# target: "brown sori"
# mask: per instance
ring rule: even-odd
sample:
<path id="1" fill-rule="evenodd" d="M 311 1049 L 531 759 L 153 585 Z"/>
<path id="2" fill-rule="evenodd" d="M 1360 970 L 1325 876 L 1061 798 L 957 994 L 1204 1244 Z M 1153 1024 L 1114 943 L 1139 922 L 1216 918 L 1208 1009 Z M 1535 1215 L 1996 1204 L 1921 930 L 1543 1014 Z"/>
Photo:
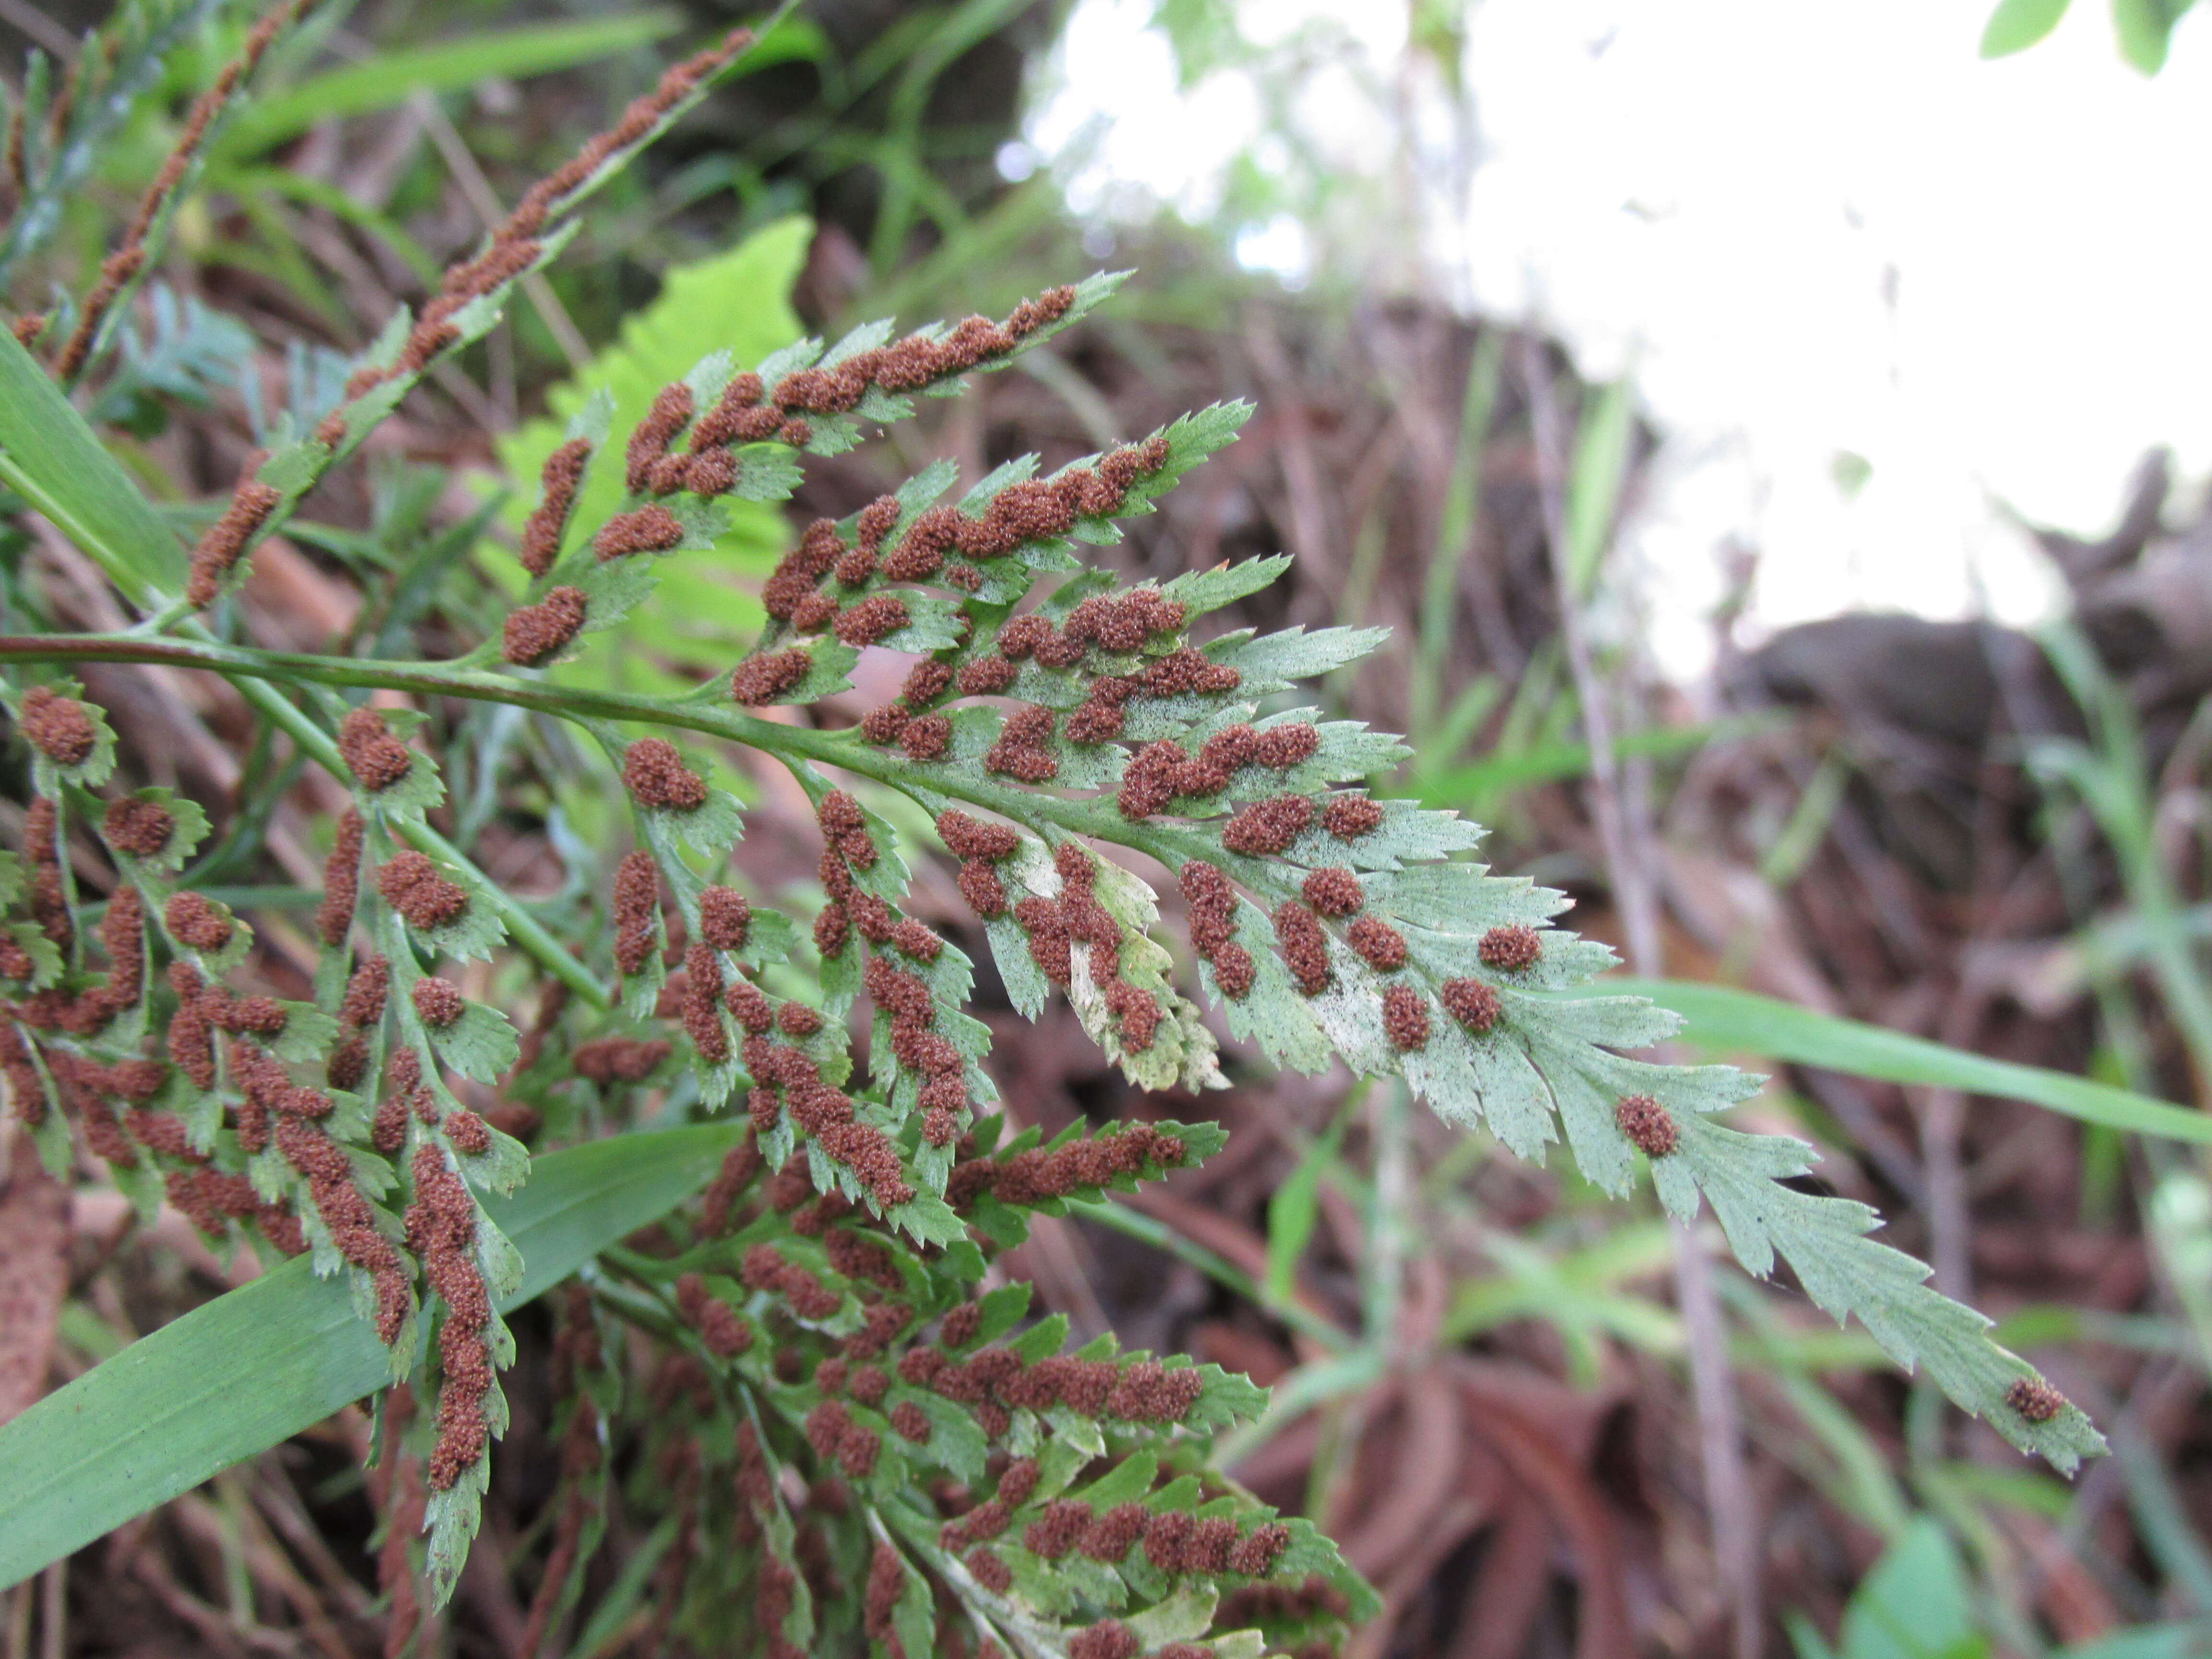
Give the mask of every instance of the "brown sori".
<path id="1" fill-rule="evenodd" d="M 938 833 L 950 851 L 961 859 L 995 860 L 1012 855 L 1020 847 L 1020 834 L 1010 826 L 979 821 L 956 809 L 942 812 L 935 822 Z"/>
<path id="2" fill-rule="evenodd" d="M 188 602 L 196 608 L 204 608 L 216 601 L 223 579 L 243 554 L 247 544 L 283 499 L 279 490 L 249 476 L 241 478 L 223 513 L 204 533 L 192 551 L 185 592 Z"/>
<path id="3" fill-rule="evenodd" d="M 633 850 L 618 863 L 613 885 L 612 915 L 616 928 L 614 952 L 619 971 L 629 977 L 644 971 L 654 947 L 659 909 L 659 871 L 650 854 Z"/>
<path id="4" fill-rule="evenodd" d="M 447 1115 L 444 1121 L 446 1133 L 458 1152 L 471 1155 L 480 1155 L 489 1151 L 491 1145 L 491 1129 L 483 1118 L 466 1109 L 459 1109 Z"/>
<path id="5" fill-rule="evenodd" d="M 1351 915 L 1361 908 L 1364 896 L 1360 882 L 1350 870 L 1333 867 L 1313 871 L 1304 878 L 1301 891 L 1308 905 L 1322 916 L 1340 918 Z"/>
<path id="6" fill-rule="evenodd" d="M 774 1024 L 775 1011 L 769 999 L 751 982 L 741 978 L 731 983 L 725 995 L 726 1006 L 742 1028 L 755 1036 L 767 1032 Z"/>
<path id="7" fill-rule="evenodd" d="M 895 702 L 867 711 L 858 725 L 867 742 L 879 745 L 885 745 L 896 741 L 912 719 L 912 714 L 902 704 Z"/>
<path id="8" fill-rule="evenodd" d="M 426 977 L 417 981 L 412 989 L 411 999 L 414 1008 L 424 1024 L 434 1029 L 444 1029 L 459 1019 L 467 1006 L 462 993 L 449 981 L 438 977 Z"/>
<path id="9" fill-rule="evenodd" d="M 1389 925 L 1370 915 L 1356 918 L 1346 930 L 1347 943 L 1380 972 L 1394 972 L 1404 966 L 1409 955 L 1404 937 Z"/>
<path id="10" fill-rule="evenodd" d="M 364 823 L 358 811 L 349 808 L 337 820 L 335 845 L 323 868 L 325 892 L 317 911 L 318 933 L 325 945 L 334 948 L 342 943 L 351 927 L 356 904 L 360 866 L 364 841 Z"/>
<path id="11" fill-rule="evenodd" d="M 963 665 L 957 672 L 957 686 L 963 695 L 973 696 L 996 695 L 1004 692 L 1012 685 L 1018 674 L 1018 665 L 1005 656 L 990 654 Z"/>
<path id="12" fill-rule="evenodd" d="M 625 751 L 623 767 L 623 784 L 641 805 L 664 810 L 690 812 L 705 803 L 708 791 L 705 781 L 685 766 L 674 745 L 665 739 L 650 737 L 634 740 Z"/>
<path id="13" fill-rule="evenodd" d="M 749 658 L 732 671 L 731 687 L 733 700 L 744 707 L 757 707 L 772 703 L 805 680 L 813 663 L 811 654 L 804 648 L 792 647 L 781 651 L 758 654 Z"/>
<path id="14" fill-rule="evenodd" d="M 453 921 L 465 910 L 469 900 L 465 888 L 440 876 L 428 856 L 410 849 L 397 854 L 378 870 L 377 881 L 380 892 L 411 927 L 420 929 L 434 928 Z"/>
<path id="15" fill-rule="evenodd" d="M 104 838 L 114 851 L 140 858 L 155 858 L 166 850 L 175 827 L 174 815 L 157 802 L 128 795 L 108 804 L 103 814 L 101 832 Z"/>
<path id="16" fill-rule="evenodd" d="M 653 483 L 653 464 L 664 456 L 672 441 L 690 421 L 694 411 L 694 397 L 688 385 L 677 381 L 662 388 L 646 414 L 633 429 L 625 451 L 626 485 L 632 495 L 644 494 Z"/>
<path id="17" fill-rule="evenodd" d="M 67 885 L 59 856 L 60 813 L 54 801 L 44 796 L 33 799 L 24 817 L 23 850 L 33 865 L 31 901 L 33 914 L 46 936 L 53 943 L 66 949 L 75 937 L 74 921 L 67 894 Z"/>
<path id="18" fill-rule="evenodd" d="M 945 715 L 926 715 L 904 723 L 898 739 L 901 748 L 912 759 L 924 761 L 941 759 L 949 750 L 952 731 L 951 720 Z"/>
<path id="19" fill-rule="evenodd" d="M 1495 989 L 1479 980 L 1463 977 L 1446 981 L 1441 988 L 1441 997 L 1447 1012 L 1463 1026 L 1477 1034 L 1486 1033 L 1495 1026 L 1502 1012 L 1502 1001 Z"/>
<path id="20" fill-rule="evenodd" d="M 611 1037 L 580 1045 L 574 1051 L 571 1061 L 577 1074 L 603 1086 L 617 1083 L 642 1081 L 673 1051 L 669 1040 Z"/>
<path id="21" fill-rule="evenodd" d="M 191 949 L 204 953 L 219 952 L 232 940 L 235 925 L 228 908 L 197 893 L 184 891 L 173 895 L 164 908 L 164 922 L 172 935 Z"/>
<path id="22" fill-rule="evenodd" d="M 988 920 L 1005 913 L 1007 899 L 1006 887 L 989 862 L 972 858 L 962 862 L 956 879 L 963 899 L 976 915 Z"/>
<path id="23" fill-rule="evenodd" d="M 2069 1403 L 2063 1394 L 2041 1377 L 2019 1377 L 2008 1385 L 2004 1397 L 2006 1404 L 2030 1424 L 2042 1424 L 2055 1419 Z"/>
<path id="24" fill-rule="evenodd" d="M 73 769 L 91 756 L 97 739 L 96 729 L 85 705 L 76 699 L 58 695 L 46 686 L 34 686 L 22 695 L 19 726 L 26 740 L 58 766 Z"/>
<path id="25" fill-rule="evenodd" d="M 941 696 L 952 684 L 953 672 L 950 666 L 933 658 L 921 659 L 909 673 L 902 688 L 901 697 L 910 708 L 918 709 Z"/>
<path id="26" fill-rule="evenodd" d="M 1133 1659 L 1142 1651 L 1142 1643 L 1127 1626 L 1116 1620 L 1106 1619 L 1075 1634 L 1067 1643 L 1068 1659 Z"/>
<path id="27" fill-rule="evenodd" d="M 568 585 L 553 587 L 541 602 L 517 609 L 504 621 L 502 638 L 502 659 L 517 665 L 538 665 L 557 654 L 578 635 L 586 618 L 587 603 L 583 590 Z"/>
<path id="28" fill-rule="evenodd" d="M 1265 856 L 1282 853 L 1310 825 L 1314 813 L 1311 801 L 1303 795 L 1285 795 L 1255 803 L 1233 816 L 1223 829 L 1222 842 L 1228 850 L 1249 856 Z"/>
<path id="29" fill-rule="evenodd" d="M 1330 799 L 1322 810 L 1323 829 L 1340 840 L 1353 841 L 1370 833 L 1381 825 L 1384 814 L 1381 805 L 1364 796 L 1342 795 Z"/>
<path id="30" fill-rule="evenodd" d="M 145 967 L 144 915 L 143 901 L 137 888 L 123 884 L 113 890 L 97 933 L 112 963 L 108 977 L 100 992 L 106 1003 L 118 1010 L 136 1006 L 141 995 Z"/>
<path id="31" fill-rule="evenodd" d="M 447 1164 L 438 1148 L 428 1143 L 417 1150 L 411 1165 L 416 1197 L 404 1216 L 409 1245 L 422 1263 L 425 1275 L 447 1306 L 440 1336 L 441 1376 L 436 1437 L 428 1468 L 432 1489 L 447 1491 L 484 1454 L 489 1437 L 483 1405 L 494 1382 L 490 1354 L 484 1334 L 491 1321 L 489 1294 L 474 1261 L 475 1206 L 460 1179 Z"/>
<path id="32" fill-rule="evenodd" d="M 984 755 L 986 771 L 1007 775 L 1031 784 L 1046 782 L 1058 773 L 1058 762 L 1050 747 L 1056 720 L 1052 709 L 1036 705 L 1023 705 L 1009 714 L 999 737 Z"/>
<path id="33" fill-rule="evenodd" d="M 388 731 L 381 715 L 375 708 L 365 706 L 351 710 L 341 722 L 337 744 L 349 769 L 364 788 L 377 793 L 405 778 L 412 768 L 412 756 L 407 746 Z"/>
<path id="34" fill-rule="evenodd" d="M 1012 1572 L 1000 1556 L 986 1547 L 977 1546 L 969 1551 L 963 1559 L 969 1571 L 983 1588 L 995 1595 L 1004 1595 L 1012 1588 Z"/>
<path id="35" fill-rule="evenodd" d="M 1623 1134 L 1650 1158 L 1657 1158 L 1671 1156 L 1680 1145 L 1680 1128 L 1672 1115 L 1662 1103 L 1650 1095 L 1638 1094 L 1624 1097 L 1616 1104 L 1615 1120 Z"/>
<path id="36" fill-rule="evenodd" d="M 1431 1034 L 1431 1019 L 1427 1002 L 1418 992 L 1405 985 L 1386 987 L 1382 998 L 1385 1030 L 1393 1045 L 1402 1051 L 1418 1050 L 1425 1045 Z"/>
<path id="37" fill-rule="evenodd" d="M 544 576 L 556 562 L 562 538 L 585 469 L 592 453 L 590 441 L 580 438 L 565 441 L 550 455 L 542 470 L 540 501 L 526 522 L 518 547 L 520 560 L 532 576 Z"/>
<path id="38" fill-rule="evenodd" d="M 1311 910 L 1294 902 L 1286 902 L 1275 909 L 1273 919 L 1279 950 L 1300 991 L 1310 997 L 1326 989 L 1332 979 L 1326 935 Z"/>
<path id="39" fill-rule="evenodd" d="M 598 560 L 604 562 L 643 552 L 667 551 L 678 546 L 684 538 L 684 524 L 666 508 L 653 503 L 611 517 L 593 538 L 592 546 Z"/>
<path id="40" fill-rule="evenodd" d="M 833 631 L 842 642 L 854 646 L 873 645 L 908 625 L 911 617 L 906 602 L 895 595 L 878 593 L 837 613 Z"/>
<path id="41" fill-rule="evenodd" d="M 719 1064 L 730 1054 L 727 1032 L 721 1018 L 723 982 L 720 955 L 709 946 L 696 944 L 687 950 L 684 959 L 685 985 L 682 1012 L 684 1027 L 696 1051 L 710 1064 Z"/>
<path id="42" fill-rule="evenodd" d="M 1514 924 L 1491 928 L 1480 939 L 1478 949 L 1481 961 L 1487 966 L 1508 971 L 1523 970 L 1539 960 L 1542 948 L 1541 937 L 1534 927 L 1523 924 Z"/>
<path id="43" fill-rule="evenodd" d="M 717 950 L 732 951 L 743 950 L 749 932 L 751 913 L 750 902 L 734 889 L 720 885 L 711 885 L 702 890 L 699 898 L 700 932 L 702 941 Z"/>

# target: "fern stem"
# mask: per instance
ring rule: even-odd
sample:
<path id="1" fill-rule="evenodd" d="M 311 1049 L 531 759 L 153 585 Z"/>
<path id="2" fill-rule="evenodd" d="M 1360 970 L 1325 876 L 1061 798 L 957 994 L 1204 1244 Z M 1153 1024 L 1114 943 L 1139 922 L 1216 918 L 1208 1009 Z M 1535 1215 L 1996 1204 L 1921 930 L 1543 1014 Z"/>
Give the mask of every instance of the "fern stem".
<path id="1" fill-rule="evenodd" d="M 1217 839 L 1153 821 L 1132 822 L 1109 800 L 1079 800 L 951 772 L 921 775 L 902 754 L 869 747 L 853 732 L 831 732 L 769 720 L 687 698 L 657 698 L 562 685 L 437 664 L 404 663 L 283 653 L 226 645 L 113 634 L 0 637 L 0 661 L 102 661 L 154 664 L 219 673 L 245 688 L 259 684 L 273 715 L 328 764 L 338 764 L 335 745 L 265 682 L 307 683 L 504 703 L 566 719 L 635 721 L 694 731 L 780 756 L 812 760 L 908 791 L 917 787 L 1024 820 L 1044 819 L 1069 832 L 1117 843 L 1149 855 L 1172 871 L 1192 860 L 1222 858 Z M 1238 878 L 1278 900 L 1297 896 L 1295 883 L 1253 860 Z M 459 857 L 441 842 L 417 843 L 441 859 Z"/>

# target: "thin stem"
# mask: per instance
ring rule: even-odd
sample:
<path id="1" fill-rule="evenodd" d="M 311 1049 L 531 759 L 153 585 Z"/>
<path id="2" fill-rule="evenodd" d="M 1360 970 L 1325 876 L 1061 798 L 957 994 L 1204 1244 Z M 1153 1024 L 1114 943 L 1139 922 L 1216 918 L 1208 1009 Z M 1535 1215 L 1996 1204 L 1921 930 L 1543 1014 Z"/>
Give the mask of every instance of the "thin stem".
<path id="1" fill-rule="evenodd" d="M 1631 962 L 1639 974 L 1662 972 L 1658 908 L 1646 869 L 1628 835 L 1610 708 L 1585 635 L 1565 508 L 1565 441 L 1548 366 L 1536 337 L 1524 333 L 1519 343 L 1520 368 L 1528 397 L 1543 514 L 1559 611 L 1559 630 L 1581 710 L 1591 757 L 1589 796 Z M 1764 1644 L 1757 1518 L 1745 1463 L 1741 1406 L 1727 1351 L 1727 1333 L 1710 1262 L 1693 1228 L 1672 1220 L 1677 1297 L 1685 1323 L 1715 1552 L 1731 1607 L 1735 1652 L 1740 1659 L 1756 1659 Z"/>
<path id="2" fill-rule="evenodd" d="M 902 754 L 871 748 L 852 730 L 834 732 L 777 722 L 692 700 L 653 698 L 566 685 L 441 665 L 326 657 L 119 634 L 0 637 L 0 661 L 100 661 L 149 663 L 216 672 L 246 687 L 270 680 L 398 691 L 504 703 L 566 719 L 642 722 L 699 732 L 780 756 L 816 761 L 905 790 L 918 787 L 1019 818 L 1046 820 L 1073 833 L 1113 842 L 1145 853 L 1173 870 L 1194 860 L 1221 860 L 1219 847 L 1197 830 L 1123 817 L 1111 800 L 1079 800 L 944 770 L 923 775 Z M 341 767 L 334 744 L 310 724 L 301 739 L 326 766 Z M 288 732 L 307 718 L 266 686 L 246 695 L 283 707 Z M 1246 884 L 1294 896 L 1292 884 L 1261 876 L 1255 863 Z"/>

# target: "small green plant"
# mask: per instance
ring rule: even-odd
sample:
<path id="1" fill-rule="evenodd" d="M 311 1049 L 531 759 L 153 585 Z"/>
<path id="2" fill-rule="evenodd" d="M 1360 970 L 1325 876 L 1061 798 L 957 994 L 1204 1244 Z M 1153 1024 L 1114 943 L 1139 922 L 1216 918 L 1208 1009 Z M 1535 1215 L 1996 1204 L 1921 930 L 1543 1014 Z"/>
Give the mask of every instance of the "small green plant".
<path id="1" fill-rule="evenodd" d="M 615 1482 L 658 1528 L 641 1550 L 658 1624 L 704 1651 L 1013 1651 L 1089 1659 L 1332 1646 L 1376 1601 L 1312 1526 L 1264 1508 L 1210 1468 L 1211 1437 L 1265 1405 L 1261 1391 L 1214 1366 L 1085 1346 L 989 1270 L 1037 1215 L 1196 1163 L 1220 1145 L 1216 1125 L 1134 1121 L 1042 1143 L 998 1114 L 969 957 L 908 912 L 915 857 L 946 856 L 1014 1006 L 1031 1018 L 1064 995 L 1100 1048 L 1145 1089 L 1220 1087 L 1218 1029 L 1285 1066 L 1400 1075 L 1442 1116 L 1537 1158 L 1562 1137 L 1590 1180 L 1625 1196 L 1642 1164 L 1676 1216 L 1709 1202 L 1753 1273 L 1787 1262 L 1810 1294 L 2021 1446 L 2067 1469 L 2102 1444 L 2087 1419 L 1872 1231 L 1872 1211 L 1803 1188 L 1810 1149 L 1717 1122 L 1758 1079 L 1634 1058 L 1679 1023 L 1645 1000 L 1581 992 L 1613 958 L 1553 925 L 1560 896 L 1475 864 L 1476 825 L 1364 789 L 1409 754 L 1396 739 L 1285 699 L 1382 643 L 1367 629 L 1200 632 L 1206 619 L 1282 574 L 1273 557 L 1127 588 L 1081 557 L 1235 437 L 1249 410 L 1219 404 L 1044 477 L 1024 459 L 969 486 L 940 463 L 847 520 L 810 524 L 763 586 L 762 635 L 696 686 L 641 696 L 556 665 L 614 651 L 665 568 L 715 546 L 736 504 L 788 500 L 805 468 L 1077 324 L 1118 286 L 1112 274 L 1048 291 L 996 320 L 798 342 L 748 366 L 712 349 L 618 433 L 606 398 L 584 403 L 546 459 L 515 548 L 528 589 L 496 623 L 434 659 L 404 659 L 404 627 L 359 655 L 243 645 L 235 592 L 258 545 L 294 516 L 427 373 L 491 329 L 517 283 L 558 256 L 580 200 L 679 116 L 745 48 L 741 35 L 678 66 L 522 203 L 416 315 L 397 317 L 333 392 L 271 415 L 267 441 L 186 554 L 99 428 L 173 389 L 118 347 L 119 310 L 210 131 L 297 7 L 271 14 L 217 82 L 87 300 L 0 343 L 0 477 L 101 569 L 137 619 L 127 629 L 0 639 L 5 692 L 33 778 L 21 854 L 0 866 L 9 1109 L 58 1173 L 88 1150 L 145 1212 L 167 1200 L 210 1233 L 343 1279 L 384 1353 L 385 1561 L 398 1640 L 453 1587 L 476 1529 L 528 1264 L 488 1208 L 531 1176 L 526 1134 L 650 1147 L 641 1117 L 732 1121 L 703 1197 L 571 1274 L 556 1297 L 562 1482 L 535 1578 L 532 1650 L 580 1597 Z M 116 737 L 63 667 L 91 660 L 217 674 L 351 797 L 327 835 L 310 994 L 287 1000 L 237 986 L 256 934 L 197 872 L 209 815 L 164 788 L 121 788 Z M 526 710 L 597 748 L 630 831 L 569 854 L 597 902 L 525 905 L 434 826 L 455 773 L 523 800 L 527 781 L 441 709 Z M 732 873 L 745 811 L 712 769 L 733 745 L 785 767 L 814 807 L 818 883 L 794 911 Z M 870 650 L 911 659 L 900 695 L 845 726 L 821 717 Z M 1188 925 L 1171 950 L 1154 894 L 1116 851 L 1171 872 Z M 411 614 L 390 570 L 372 576 L 376 615 Z M 123 1425 L 89 1421 L 50 1448 L 59 1461 Z M 78 825 L 106 849 L 96 878 L 71 855 Z"/>

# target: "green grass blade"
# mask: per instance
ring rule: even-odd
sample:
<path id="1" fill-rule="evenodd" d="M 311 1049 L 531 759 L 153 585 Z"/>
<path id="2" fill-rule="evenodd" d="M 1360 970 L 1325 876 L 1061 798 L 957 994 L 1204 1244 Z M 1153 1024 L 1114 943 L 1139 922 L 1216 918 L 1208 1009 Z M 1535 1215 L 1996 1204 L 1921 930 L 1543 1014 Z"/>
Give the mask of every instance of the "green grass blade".
<path id="1" fill-rule="evenodd" d="M 573 68 L 653 43 L 672 33 L 684 24 L 679 11 L 656 9 L 603 18 L 484 33 L 384 52 L 361 63 L 318 75 L 241 109 L 217 142 L 217 155 L 234 161 L 264 152 L 326 119 L 358 115 L 395 106 L 418 92 L 461 91 L 492 77 L 522 78 Z"/>
<path id="2" fill-rule="evenodd" d="M 1715 1048 L 1745 1050 L 1778 1060 L 1892 1082 L 1945 1088 L 2029 1103 L 2088 1122 L 2140 1133 L 2212 1145 L 2212 1116 L 2074 1075 L 1982 1056 L 1911 1035 L 1852 1021 L 1731 988 L 1695 981 L 1608 979 L 1599 983 L 1607 991 L 1647 997 L 1685 1017 L 1686 1041 Z"/>
<path id="3" fill-rule="evenodd" d="M 344 1279 L 318 1279 L 302 1258 L 221 1297 L 135 1343 L 0 1427 L 0 1586 L 15 1583 L 137 1515 L 305 1429 L 382 1385 L 390 1376 L 389 1356 L 354 1310 Z M 530 1182 L 511 1198 L 486 1200 L 486 1211 L 521 1251 L 524 1281 L 502 1310 L 538 1297 L 606 1247 L 658 1218 L 706 1185 L 743 1125 L 709 1124 L 597 1141 L 535 1159 Z"/>
<path id="4" fill-rule="evenodd" d="M 1612 540 L 1636 433 L 1632 384 L 1625 377 L 1599 388 L 1581 419 L 1565 510 L 1565 527 L 1574 592 L 1586 597 L 1594 592 L 1600 563 Z"/>
<path id="5" fill-rule="evenodd" d="M 1419 738 L 1427 738 L 1440 696 L 1443 672 L 1457 612 L 1458 584 L 1463 562 L 1473 550 L 1473 532 L 1480 508 L 1484 467 L 1502 374 L 1503 331 L 1486 330 L 1477 340 L 1463 393 L 1459 437 L 1443 505 L 1424 580 L 1422 614 L 1411 696 L 1413 713 L 1409 730 Z"/>
<path id="6" fill-rule="evenodd" d="M 1319 1184 L 1325 1170 L 1336 1158 L 1347 1117 L 1340 1112 L 1321 1139 L 1309 1147 L 1297 1167 L 1273 1196 L 1268 1206 L 1267 1273 L 1262 1291 L 1267 1306 L 1283 1305 L 1295 1301 L 1297 1270 L 1318 1219 Z"/>
<path id="7" fill-rule="evenodd" d="M 1403 787 L 1377 793 L 1418 795 L 1434 805 L 1462 806 L 1494 791 L 1510 790 L 1587 775 L 1592 762 L 1589 744 L 1577 741 L 1556 741 L 1493 754 L 1482 761 L 1421 772 Z M 1664 759 L 1695 752 L 1711 744 L 1771 731 L 1787 720 L 1761 713 L 1683 727 L 1656 727 L 1621 735 L 1613 746 L 1620 755 Z"/>
<path id="8" fill-rule="evenodd" d="M 181 547 L 133 482 L 44 368 L 10 334 L 0 333 L 0 480 L 21 494 L 136 599 L 155 589 L 174 590 L 183 580 L 185 562 Z"/>

